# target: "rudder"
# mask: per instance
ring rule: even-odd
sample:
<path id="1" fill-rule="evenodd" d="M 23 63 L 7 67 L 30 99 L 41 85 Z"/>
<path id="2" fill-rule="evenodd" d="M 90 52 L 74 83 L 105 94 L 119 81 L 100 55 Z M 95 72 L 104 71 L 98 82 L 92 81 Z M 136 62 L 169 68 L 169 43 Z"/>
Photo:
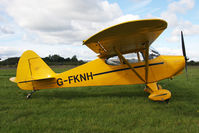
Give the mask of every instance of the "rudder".
<path id="1" fill-rule="evenodd" d="M 18 63 L 16 76 L 16 80 L 18 84 L 18 85 L 21 89 L 28 90 L 33 90 L 35 89 L 33 83 L 33 81 L 36 81 L 46 79 L 54 78 L 56 74 L 55 73 L 38 55 L 34 52 L 30 50 L 26 51 L 25 51 L 20 58 L 19 62 Z"/>

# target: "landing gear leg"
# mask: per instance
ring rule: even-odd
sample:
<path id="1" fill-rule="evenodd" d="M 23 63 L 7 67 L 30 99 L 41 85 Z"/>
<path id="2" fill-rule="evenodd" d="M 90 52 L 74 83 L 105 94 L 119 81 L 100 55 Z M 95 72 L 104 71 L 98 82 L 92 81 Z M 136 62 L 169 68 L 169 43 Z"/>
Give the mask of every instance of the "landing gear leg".
<path id="1" fill-rule="evenodd" d="M 37 91 L 35 90 L 34 90 L 28 94 L 27 93 L 27 97 L 26 95 L 27 99 L 31 98 L 32 94 Z"/>

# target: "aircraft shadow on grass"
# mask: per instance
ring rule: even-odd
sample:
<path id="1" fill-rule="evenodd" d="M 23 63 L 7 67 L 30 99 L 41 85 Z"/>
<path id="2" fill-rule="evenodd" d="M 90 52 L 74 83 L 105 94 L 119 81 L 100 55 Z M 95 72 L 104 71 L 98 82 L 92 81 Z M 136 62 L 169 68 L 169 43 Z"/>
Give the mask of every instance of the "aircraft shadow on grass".
<path id="1" fill-rule="evenodd" d="M 63 91 L 59 90 L 60 91 L 45 92 L 40 93 L 39 91 L 37 96 L 36 94 L 34 98 L 39 98 L 43 97 L 48 98 L 67 99 L 76 99 L 80 98 L 97 97 L 122 97 L 120 98 L 125 97 L 142 97 L 147 96 L 147 93 L 143 93 L 142 91 L 138 92 L 140 91 L 133 92 L 125 91 L 109 92 L 105 92 L 103 89 L 103 92 L 93 92 L 77 91 Z M 26 94 L 25 92 L 24 95 Z"/>

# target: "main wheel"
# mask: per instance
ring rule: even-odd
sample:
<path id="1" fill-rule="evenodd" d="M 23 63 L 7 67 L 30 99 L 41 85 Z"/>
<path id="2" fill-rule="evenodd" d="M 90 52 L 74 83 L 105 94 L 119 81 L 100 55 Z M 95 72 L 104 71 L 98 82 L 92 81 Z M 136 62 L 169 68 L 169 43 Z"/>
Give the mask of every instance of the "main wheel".
<path id="1" fill-rule="evenodd" d="M 170 99 L 168 99 L 164 101 L 167 103 L 168 104 Z"/>
<path id="2" fill-rule="evenodd" d="M 31 98 L 31 94 L 28 94 L 27 97 L 27 99 Z"/>

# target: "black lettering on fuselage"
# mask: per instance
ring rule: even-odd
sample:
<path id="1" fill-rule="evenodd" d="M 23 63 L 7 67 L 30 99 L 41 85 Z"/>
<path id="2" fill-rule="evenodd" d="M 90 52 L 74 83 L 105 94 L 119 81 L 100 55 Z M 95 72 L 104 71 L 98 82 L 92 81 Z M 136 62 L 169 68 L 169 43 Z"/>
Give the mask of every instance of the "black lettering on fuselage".
<path id="1" fill-rule="evenodd" d="M 74 81 L 76 84 L 76 81 L 80 82 L 79 78 L 78 80 L 78 75 L 75 76 L 74 74 L 73 79 L 74 77 Z"/>
<path id="2" fill-rule="evenodd" d="M 93 81 L 93 76 L 91 71 L 89 76 L 88 72 L 87 74 L 86 72 L 87 76 L 87 79 L 88 81 L 90 76 Z"/>
<path id="3" fill-rule="evenodd" d="M 58 78 L 57 80 L 57 84 L 58 86 L 62 86 L 63 84 L 62 78 Z"/>
<path id="4" fill-rule="evenodd" d="M 70 84 L 74 82 L 75 83 L 84 81 L 93 80 L 93 76 L 92 72 L 89 73 L 79 74 L 71 76 L 68 76 L 68 78 L 69 84 Z"/>
<path id="5" fill-rule="evenodd" d="M 63 84 L 68 82 L 69 84 L 74 83 L 80 82 L 84 81 L 93 80 L 93 76 L 92 72 L 89 73 L 79 74 L 71 76 L 68 76 L 68 78 L 64 80 L 62 78 L 58 78 L 57 81 L 57 85 L 59 86 L 63 85 Z"/>
<path id="6" fill-rule="evenodd" d="M 68 76 L 68 80 L 70 85 L 71 83 L 72 79 L 73 81 L 72 77 L 74 76 Z"/>
<path id="7" fill-rule="evenodd" d="M 86 81 L 86 74 L 84 72 L 83 76 L 81 73 L 80 76 L 80 80 L 83 81 L 83 80 Z"/>

